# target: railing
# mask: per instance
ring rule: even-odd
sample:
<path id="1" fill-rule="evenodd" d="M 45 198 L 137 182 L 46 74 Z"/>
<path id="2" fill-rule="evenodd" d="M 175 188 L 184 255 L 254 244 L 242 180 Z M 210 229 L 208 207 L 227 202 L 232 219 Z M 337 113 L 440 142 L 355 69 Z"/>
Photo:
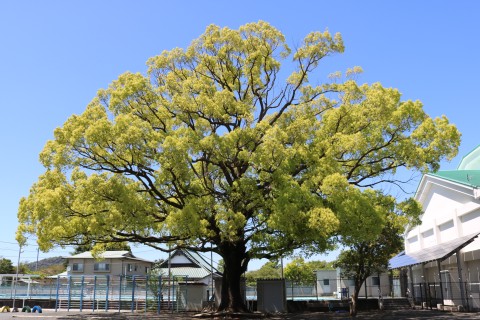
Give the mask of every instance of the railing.
<path id="1" fill-rule="evenodd" d="M 3 283 L 0 287 L 0 299 L 13 299 L 15 293 L 15 299 L 30 300 L 55 300 L 55 309 L 72 309 L 98 311 L 102 310 L 135 311 L 158 311 L 162 310 L 177 311 L 185 311 L 189 305 L 189 277 L 174 277 L 170 279 L 158 276 L 130 276 L 90 275 L 76 275 L 43 280 L 45 283 L 30 283 L 29 285 L 18 282 L 14 291 L 12 281 Z M 206 293 L 203 300 L 207 300 Z M 202 300 L 197 294 L 196 298 Z"/>

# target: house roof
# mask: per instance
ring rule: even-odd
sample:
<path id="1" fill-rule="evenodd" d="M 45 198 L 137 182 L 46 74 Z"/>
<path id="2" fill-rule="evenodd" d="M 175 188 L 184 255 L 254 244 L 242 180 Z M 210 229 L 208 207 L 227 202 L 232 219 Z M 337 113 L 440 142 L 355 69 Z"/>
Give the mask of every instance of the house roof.
<path id="1" fill-rule="evenodd" d="M 142 261 L 147 262 L 151 262 L 151 261 L 135 257 L 131 252 L 124 250 L 126 251 L 106 251 L 100 254 L 98 258 L 101 259 L 124 259 Z M 66 257 L 68 259 L 94 259 L 94 258 L 91 252 L 87 251 L 82 253 Z"/>
<path id="2" fill-rule="evenodd" d="M 173 252 L 170 259 L 178 255 L 182 255 L 192 263 L 188 265 L 182 264 L 178 265 L 174 264 L 171 264 L 170 269 L 170 273 L 175 276 L 186 276 L 191 279 L 201 279 L 211 275 L 213 270 L 213 276 L 216 277 L 221 276 L 221 273 L 210 263 L 198 253 L 183 249 L 178 249 Z M 161 264 L 161 272 L 164 274 L 168 274 L 168 259 Z"/>
<path id="3" fill-rule="evenodd" d="M 433 173 L 429 173 L 424 176 L 428 177 L 429 176 L 439 178 L 466 186 L 475 188 L 480 187 L 480 145 L 463 157 L 461 161 L 456 170 L 452 170 L 440 171 Z M 422 185 L 420 182 L 417 192 L 419 192 Z"/>
<path id="4" fill-rule="evenodd" d="M 457 166 L 457 170 L 480 170 L 480 145 L 463 157 L 458 167 Z"/>
<path id="5" fill-rule="evenodd" d="M 465 236 L 460 237 L 444 243 L 438 244 L 420 251 L 408 254 L 407 255 L 404 251 L 392 258 L 389 262 L 389 269 L 395 269 L 429 262 L 438 260 L 442 261 L 454 254 L 458 250 L 463 248 L 475 240 L 475 239 L 479 234 L 479 232 Z"/>
<path id="6" fill-rule="evenodd" d="M 480 187 L 480 170 L 453 170 L 449 171 L 439 171 L 433 174 L 427 174 L 429 175 L 437 177 L 468 186 L 473 187 Z"/>
<path id="7" fill-rule="evenodd" d="M 197 279 L 202 279 L 207 277 L 211 275 L 210 272 L 203 268 L 187 267 L 171 267 L 170 270 L 171 275 L 177 277 L 186 277 L 188 281 L 188 279 L 196 280 Z M 168 275 L 168 268 L 161 268 L 160 270 L 162 274 L 167 275 Z"/>

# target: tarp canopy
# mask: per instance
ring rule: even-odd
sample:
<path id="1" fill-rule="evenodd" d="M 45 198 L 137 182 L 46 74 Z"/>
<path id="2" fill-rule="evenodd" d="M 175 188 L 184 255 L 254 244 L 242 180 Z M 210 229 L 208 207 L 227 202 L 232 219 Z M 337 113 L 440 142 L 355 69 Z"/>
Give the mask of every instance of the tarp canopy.
<path id="1" fill-rule="evenodd" d="M 456 251 L 461 249 L 469 244 L 475 240 L 475 239 L 480 233 L 476 233 L 465 236 L 443 243 L 430 247 L 424 249 L 418 252 L 407 254 L 403 252 L 392 258 L 389 262 L 389 269 L 396 269 L 400 268 L 429 262 L 438 260 L 442 261 L 454 254 Z"/>

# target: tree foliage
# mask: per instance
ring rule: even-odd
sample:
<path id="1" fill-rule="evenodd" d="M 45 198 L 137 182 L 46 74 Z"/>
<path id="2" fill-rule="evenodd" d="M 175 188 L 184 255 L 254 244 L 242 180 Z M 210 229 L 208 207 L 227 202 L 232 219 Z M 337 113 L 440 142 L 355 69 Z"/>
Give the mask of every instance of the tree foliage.
<path id="1" fill-rule="evenodd" d="M 109 242 L 105 243 L 99 243 L 99 247 L 96 248 L 105 251 L 129 251 L 131 254 L 131 247 L 125 242 Z M 74 247 L 74 251 L 70 254 L 74 255 L 79 254 L 85 252 L 94 250 L 95 246 L 95 243 L 86 243 L 84 244 L 78 244 Z"/>
<path id="2" fill-rule="evenodd" d="M 15 273 L 15 269 L 12 263 L 12 261 L 6 258 L 0 258 L 0 274 L 11 274 Z"/>
<path id="3" fill-rule="evenodd" d="M 20 201 L 18 238 L 21 243 L 25 234 L 36 233 L 41 250 L 48 250 L 55 244 L 68 245 L 89 242 L 139 242 L 164 251 L 166 241 L 179 247 L 199 251 L 212 250 L 220 255 L 225 263 L 220 310 L 246 310 L 240 292 L 240 278 L 252 258 L 272 258 L 291 253 L 296 249 L 325 250 L 342 228 L 349 228 L 350 208 L 368 207 L 368 193 L 365 188 L 388 182 L 397 183 L 391 176 L 401 167 L 423 171 L 436 170 L 441 159 L 455 157 L 460 135 L 445 117 L 432 119 L 424 112 L 420 101 L 402 101 L 400 91 L 378 84 L 358 84 L 348 76 L 360 69 L 348 70 L 345 76 L 320 84 L 316 69 L 324 59 L 344 51 L 342 37 L 328 32 L 311 32 L 292 52 L 281 32 L 264 21 L 243 25 L 237 30 L 212 25 L 185 50 L 177 48 L 149 59 L 147 75 L 126 72 L 98 93 L 82 114 L 71 116 L 46 144 L 39 157 L 46 170 L 32 187 L 29 195 Z M 338 192 L 351 196 L 351 200 L 337 204 Z M 285 79 L 280 69 L 283 62 L 293 72 Z M 366 217 L 365 223 L 375 222 L 377 217 Z"/>
<path id="4" fill-rule="evenodd" d="M 255 285 L 258 279 L 278 279 L 282 277 L 281 266 L 275 261 L 269 261 L 263 265 L 260 269 L 246 272 L 245 275 L 247 285 Z"/>
<path id="5" fill-rule="evenodd" d="M 372 210 L 357 212 L 363 216 L 368 216 L 372 215 L 377 218 L 375 228 L 358 220 L 350 221 L 353 225 L 351 230 L 347 230 L 342 238 L 342 243 L 345 248 L 338 257 L 335 265 L 341 268 L 342 273 L 342 277 L 354 280 L 354 291 L 352 295 L 351 315 L 356 315 L 356 307 L 358 299 L 359 290 L 368 277 L 375 274 L 385 272 L 388 268 L 388 264 L 390 259 L 403 248 L 403 233 L 407 223 L 414 224 L 419 222 L 418 218 L 421 212 L 421 209 L 418 203 L 410 199 L 397 204 L 392 196 L 386 196 L 379 192 L 370 192 L 370 207 L 366 210 Z"/>
<path id="6" fill-rule="evenodd" d="M 326 269 L 333 269 L 333 264 L 323 261 L 305 261 L 303 258 L 299 257 L 294 259 L 286 265 L 284 273 L 286 279 L 300 284 L 310 284 L 316 282 L 316 271 Z"/>

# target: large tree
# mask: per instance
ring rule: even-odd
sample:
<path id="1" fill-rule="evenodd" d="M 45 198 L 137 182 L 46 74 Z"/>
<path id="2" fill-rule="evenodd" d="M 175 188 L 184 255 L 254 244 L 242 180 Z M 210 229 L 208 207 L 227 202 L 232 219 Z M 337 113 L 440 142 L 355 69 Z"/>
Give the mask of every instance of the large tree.
<path id="1" fill-rule="evenodd" d="M 275 258 L 299 248 L 325 250 L 341 225 L 343 211 L 336 212 L 327 195 L 329 190 L 345 183 L 356 188 L 367 188 L 392 179 L 391 175 L 400 167 L 422 170 L 437 169 L 441 160 L 455 156 L 460 135 L 445 117 L 434 119 L 425 114 L 419 101 L 402 101 L 399 91 L 378 84 L 358 84 L 348 76 L 356 67 L 343 76 L 319 84 L 317 68 L 325 58 L 344 51 L 341 35 L 312 31 L 292 52 L 281 32 L 265 22 L 245 24 L 237 30 L 212 25 L 185 50 L 177 48 L 149 59 L 147 74 L 125 73 L 98 94 L 82 114 L 71 116 L 62 127 L 55 130 L 53 140 L 48 141 L 39 158 L 47 170 L 32 187 L 29 196 L 20 201 L 18 239 L 22 242 L 24 234 L 36 233 L 41 250 L 48 250 L 55 244 L 67 245 L 82 242 L 138 242 L 166 251 L 164 243 L 201 252 L 212 250 L 221 256 L 225 264 L 220 309 L 232 311 L 245 310 L 240 288 L 240 278 L 252 258 Z M 288 78 L 280 68 L 282 62 L 287 62 Z"/>

